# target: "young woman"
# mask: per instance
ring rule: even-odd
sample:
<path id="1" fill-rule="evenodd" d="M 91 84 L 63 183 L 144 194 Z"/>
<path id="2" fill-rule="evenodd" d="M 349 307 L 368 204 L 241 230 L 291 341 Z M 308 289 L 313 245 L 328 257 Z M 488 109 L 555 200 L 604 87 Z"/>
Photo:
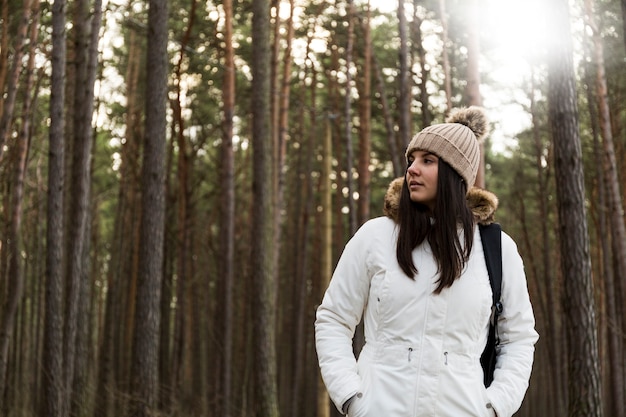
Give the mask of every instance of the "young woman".
<path id="1" fill-rule="evenodd" d="M 385 216 L 367 221 L 346 245 L 317 314 L 315 325 L 317 353 L 322 376 L 330 396 L 339 411 L 351 417 L 469 417 L 510 416 L 519 409 L 528 385 L 537 335 L 522 262 L 515 244 L 509 236 L 502 232 L 503 283 L 502 290 L 503 311 L 498 322 L 499 344 L 494 381 L 487 389 L 484 385 L 480 357 L 486 344 L 491 314 L 492 294 L 477 222 L 490 222 L 497 203 L 495 196 L 483 190 L 471 189 L 479 166 L 479 143 L 489 130 L 483 109 L 471 107 L 454 112 L 446 122 L 425 128 L 412 139 L 406 151 L 407 169 L 404 177 L 392 183 L 385 199 Z M 352 344 L 355 327 L 364 319 L 365 345 L 356 360 Z"/>

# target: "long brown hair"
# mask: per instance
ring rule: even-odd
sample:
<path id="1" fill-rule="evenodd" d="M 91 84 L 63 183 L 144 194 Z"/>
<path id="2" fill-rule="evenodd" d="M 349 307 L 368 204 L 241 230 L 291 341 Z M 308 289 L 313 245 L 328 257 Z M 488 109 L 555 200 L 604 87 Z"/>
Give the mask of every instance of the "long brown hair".
<path id="1" fill-rule="evenodd" d="M 435 205 L 435 212 L 431 213 L 426 206 L 411 200 L 405 175 L 399 206 L 398 215 L 399 230 L 396 253 L 398 262 L 405 274 L 414 280 L 419 270 L 413 262 L 412 253 L 414 249 L 427 239 L 430 244 L 434 256 L 438 265 L 439 279 L 435 293 L 439 293 L 445 288 L 450 287 L 461 274 L 467 263 L 472 249 L 474 224 L 474 217 L 467 203 L 466 196 L 467 186 L 459 174 L 446 163 L 439 157 L 437 191 Z M 464 242 L 460 240 L 458 226 L 462 226 Z"/>

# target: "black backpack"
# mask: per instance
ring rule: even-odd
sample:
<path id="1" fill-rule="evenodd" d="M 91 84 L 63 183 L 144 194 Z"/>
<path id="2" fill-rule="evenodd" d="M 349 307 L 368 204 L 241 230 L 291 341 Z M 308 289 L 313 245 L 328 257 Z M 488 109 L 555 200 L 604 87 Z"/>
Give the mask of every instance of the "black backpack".
<path id="1" fill-rule="evenodd" d="M 502 266 L 502 257 L 501 226 L 497 223 L 492 223 L 488 225 L 479 225 L 482 243 L 493 296 L 492 302 L 493 316 L 493 320 L 490 324 L 489 333 L 487 343 L 480 360 L 484 373 L 484 386 L 489 387 L 492 382 L 496 363 L 496 348 L 499 344 L 499 338 L 497 330 L 497 325 L 498 319 L 503 310 L 503 306 L 501 302 Z"/>

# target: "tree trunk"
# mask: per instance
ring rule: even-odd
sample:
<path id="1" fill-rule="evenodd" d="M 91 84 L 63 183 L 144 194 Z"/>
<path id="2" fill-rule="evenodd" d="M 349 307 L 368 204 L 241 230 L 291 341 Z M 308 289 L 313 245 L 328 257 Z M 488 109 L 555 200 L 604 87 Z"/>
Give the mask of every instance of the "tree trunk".
<path id="1" fill-rule="evenodd" d="M 168 36 L 167 20 L 168 16 L 168 2 L 164 0 L 150 0 L 148 18 L 147 75 L 145 135 L 142 175 L 142 207 L 137 296 L 136 307 L 136 323 L 142 324 L 135 326 L 132 356 L 132 387 L 131 416 L 136 417 L 148 417 L 154 415 L 158 402 L 159 378 L 158 372 L 159 353 L 160 305 L 162 274 L 165 215 L 165 161 L 168 60 L 167 48 Z"/>
<path id="2" fill-rule="evenodd" d="M 427 88 L 427 84 L 430 72 L 429 70 L 429 66 L 426 62 L 426 49 L 424 48 L 421 27 L 423 20 L 418 14 L 420 0 L 414 0 L 413 4 L 413 8 L 412 37 L 413 41 L 412 46 L 412 50 L 417 56 L 420 68 L 419 93 L 419 99 L 421 106 L 421 114 L 422 126 L 425 127 L 430 125 L 432 121 L 432 116 L 429 104 L 429 94 Z"/>
<path id="3" fill-rule="evenodd" d="M 4 88 L 6 84 L 6 79 L 8 70 L 9 42 L 10 38 L 9 33 L 9 29 L 10 25 L 8 24 L 9 20 L 9 0 L 2 0 L 0 7 L 0 11 L 2 22 L 6 22 L 0 29 L 0 91 L 4 92 Z M 4 101 L 0 99 L 0 115 L 4 114 Z"/>
<path id="4" fill-rule="evenodd" d="M 411 112 L 410 108 L 411 98 L 411 84 L 409 65 L 409 53 L 408 42 L 409 44 L 405 6 L 405 0 L 398 0 L 398 8 L 397 12 L 400 43 L 399 56 L 398 107 L 399 127 L 398 125 L 400 143 L 397 145 L 402 149 L 407 146 L 411 138 Z"/>
<path id="5" fill-rule="evenodd" d="M 400 151 L 398 151 L 398 147 L 393 118 L 391 114 L 392 111 L 388 99 L 382 72 L 378 63 L 376 57 L 372 56 L 373 71 L 375 72 L 376 80 L 376 85 L 379 96 L 380 104 L 385 126 L 386 140 L 389 151 L 389 157 L 392 162 L 393 167 L 394 177 L 398 177 L 401 176 L 405 166 L 405 162 Z"/>
<path id="6" fill-rule="evenodd" d="M 553 394 L 551 403 L 553 407 L 552 414 L 557 415 L 562 415 L 564 409 L 563 398 L 563 378 L 564 372 L 563 361 L 558 359 L 564 357 L 565 352 L 560 342 L 562 328 L 558 315 L 558 295 L 556 289 L 560 287 L 553 272 L 552 253 L 548 221 L 541 221 L 541 228 L 543 279 L 544 286 L 540 287 L 545 296 L 547 326 L 550 336 L 547 340 L 549 356 L 549 369 L 553 380 L 555 396 Z M 537 194 L 539 201 L 539 218 L 544 219 L 550 218 L 548 203 L 549 192 L 547 184 L 548 169 L 544 168 L 546 165 L 544 148 L 540 132 L 540 123 L 536 106 L 534 73 L 531 77 L 531 86 L 530 109 L 532 124 L 532 132 L 535 149 L 535 158 L 537 173 Z"/>
<path id="7" fill-rule="evenodd" d="M 596 99 L 593 87 L 595 83 L 593 75 L 587 67 L 584 76 L 585 77 L 587 101 L 589 109 L 591 129 L 593 137 L 593 152 L 597 192 L 597 199 L 596 210 L 598 215 L 596 234 L 599 245 L 597 249 L 600 253 L 599 271 L 598 275 L 602 277 L 601 284 L 605 285 L 600 289 L 604 296 L 600 298 L 601 305 L 600 310 L 602 319 L 599 334 L 600 343 L 605 342 L 609 353 L 602 360 L 601 365 L 605 371 L 602 375 L 602 381 L 609 394 L 610 402 L 603 405 L 610 415 L 621 415 L 611 412 L 611 408 L 619 409 L 619 404 L 612 404 L 621 394 L 614 396 L 614 390 L 612 386 L 613 378 L 623 378 L 623 375 L 616 377 L 612 364 L 621 360 L 622 351 L 619 347 L 621 343 L 620 338 L 615 330 L 616 318 L 620 318 L 616 304 L 616 284 L 614 276 L 611 247 L 611 238 L 606 191 L 605 177 L 603 169 L 603 152 L 599 137 L 600 132 L 597 110 L 595 106 Z M 604 353 L 604 348 L 600 344 L 599 352 Z"/>
<path id="8" fill-rule="evenodd" d="M 446 0 L 439 0 L 439 9 L 442 27 L 442 41 L 443 45 L 442 50 L 442 60 L 444 83 L 444 88 L 446 99 L 446 108 L 448 113 L 452 108 L 452 97 L 451 70 L 448 49 L 449 45 L 448 32 L 448 18 L 446 8 Z"/>
<path id="9" fill-rule="evenodd" d="M 68 207 L 69 219 L 66 274 L 67 290 L 65 328 L 65 344 L 64 361 L 65 365 L 66 405 L 71 408 L 72 415 L 82 415 L 81 410 L 88 405 L 87 394 L 87 347 L 90 324 L 89 316 L 91 297 L 88 269 L 89 239 L 87 232 L 90 220 L 91 156 L 93 144 L 93 131 L 91 123 L 94 107 L 94 85 L 97 73 L 98 45 L 101 15 L 101 1 L 96 1 L 93 15 L 90 22 L 89 1 L 82 0 L 74 3 L 75 8 L 74 23 L 74 53 L 75 57 L 73 111 L 73 150 Z M 79 333 L 78 328 L 84 330 Z M 76 368 L 76 364 L 83 365 Z"/>
<path id="10" fill-rule="evenodd" d="M 276 294 L 274 262 L 274 217 L 272 205 L 274 201 L 272 186 L 272 157 L 273 153 L 270 126 L 269 58 L 270 54 L 269 0 L 252 0 L 252 38 L 253 42 L 252 55 L 252 128 L 253 172 L 252 191 L 254 204 L 252 215 L 252 259 L 254 323 L 255 369 L 255 404 L 257 417 L 277 417 L 279 413 L 277 393 L 275 340 Z"/>
<path id="11" fill-rule="evenodd" d="M 227 417 L 232 417 L 233 399 L 232 389 L 233 371 L 232 362 L 234 357 L 233 344 L 234 313 L 233 308 L 234 261 L 235 205 L 234 163 L 233 142 L 233 120 L 235 112 L 235 75 L 234 52 L 232 44 L 233 28 L 233 0 L 224 0 L 223 4 L 224 12 L 224 75 L 222 91 L 223 108 L 222 161 L 220 184 L 222 188 L 222 198 L 221 207 L 222 213 L 220 225 L 221 245 L 221 276 L 224 287 L 223 303 L 224 327 L 224 352 L 221 383 L 222 389 L 222 416 Z"/>
<path id="12" fill-rule="evenodd" d="M 603 45 L 601 35 L 594 19 L 592 0 L 585 0 L 587 23 L 592 30 L 593 52 L 592 59 L 595 65 L 596 74 L 595 90 L 603 148 L 602 165 L 605 179 L 599 183 L 605 184 L 612 242 L 615 267 L 615 274 L 609 273 L 608 276 L 622 277 L 626 276 L 626 232 L 618 172 L 613 141 L 607 83 L 605 69 Z M 611 415 L 620 416 L 626 414 L 625 403 L 624 357 L 622 350 L 622 338 L 618 337 L 621 330 L 622 335 L 624 330 L 623 318 L 618 315 L 616 305 L 623 305 L 624 301 L 621 291 L 615 291 L 612 281 L 608 283 L 612 294 L 607 294 L 609 309 L 610 330 L 609 352 L 611 365 L 609 369 L 612 406 Z"/>
<path id="13" fill-rule="evenodd" d="M 57 0 L 52 5 L 52 70 L 51 79 L 48 187 L 47 237 L 45 321 L 44 328 L 42 381 L 43 389 L 42 415 L 49 417 L 63 417 L 63 395 L 64 391 L 63 376 L 63 248 L 64 237 L 63 228 L 64 164 L 64 133 L 65 123 L 64 119 L 66 50 L 66 34 L 65 30 L 66 20 L 66 5 L 64 0 Z"/>
<path id="14" fill-rule="evenodd" d="M 4 405 L 0 405 L 0 412 L 8 415 L 9 407 L 5 390 L 9 381 L 7 370 L 8 366 L 9 346 L 13 336 L 13 331 L 16 327 L 16 317 L 24 289 L 24 272 L 21 266 L 21 236 L 23 205 L 24 185 L 27 155 L 30 147 L 31 133 L 32 105 L 36 95 L 34 91 L 35 79 L 35 48 L 39 25 L 39 0 L 34 0 L 32 7 L 33 21 L 31 25 L 28 61 L 25 77 L 24 99 L 22 105 L 22 126 L 17 136 L 13 162 L 12 191 L 10 205 L 7 211 L 11 219 L 8 226 L 8 236 L 4 239 L 8 244 L 8 272 L 6 297 L 0 297 L 0 308 L 2 312 L 0 323 L 0 402 Z"/>
<path id="15" fill-rule="evenodd" d="M 320 303 L 331 279 L 332 271 L 332 217 L 333 213 L 332 208 L 332 185 L 331 181 L 332 167 L 332 138 L 331 121 L 328 117 L 325 124 L 326 131 L 323 137 L 322 148 L 322 171 L 320 179 L 320 183 L 321 205 L 322 209 L 321 216 L 321 234 L 320 245 L 321 249 L 319 274 L 320 280 L 318 299 L 318 303 Z M 318 417 L 329 417 L 330 413 L 330 400 L 320 374 L 318 381 Z"/>
<path id="16" fill-rule="evenodd" d="M 171 360 L 176 364 L 172 368 L 169 384 L 170 391 L 181 404 L 182 410 L 192 408 L 190 404 L 193 368 L 192 347 L 193 342 L 192 337 L 194 323 L 193 314 L 193 306 L 194 298 L 192 292 L 193 278 L 191 271 L 191 208 L 192 154 L 186 135 L 185 120 L 183 116 L 183 85 L 185 78 L 185 63 L 188 59 L 186 55 L 195 23 L 196 11 L 198 2 L 193 0 L 189 9 L 189 16 L 184 33 L 180 42 L 178 60 L 174 69 L 176 99 L 172 101 L 174 120 L 171 130 L 178 146 L 176 154 L 177 192 L 177 228 L 176 232 L 177 238 L 175 242 L 177 256 L 175 269 L 176 279 L 176 288 L 175 331 L 178 336 L 174 345 Z M 162 403 L 169 405 L 169 398 L 164 397 Z"/>
<path id="17" fill-rule="evenodd" d="M 353 166 L 354 162 L 352 138 L 352 113 L 351 108 L 352 98 L 352 70 L 353 56 L 354 34 L 354 5 L 353 0 L 347 0 L 346 9 L 348 25 L 347 43 L 345 49 L 345 58 L 346 64 L 345 73 L 346 81 L 344 93 L 344 123 L 346 151 L 346 163 L 345 170 L 346 174 L 347 198 L 349 225 L 350 234 L 353 234 L 357 228 L 357 212 L 355 208 L 353 178 Z"/>
<path id="18" fill-rule="evenodd" d="M 482 106 L 482 97 L 480 91 L 480 84 L 481 80 L 479 64 L 480 52 L 480 30 L 479 15 L 481 6 L 479 0 L 471 0 L 467 6 L 469 10 L 466 22 L 468 42 L 467 40 L 467 82 L 465 92 L 467 106 Z M 480 162 L 477 176 L 473 185 L 475 185 L 481 188 L 485 188 L 485 154 L 484 143 L 480 143 Z M 468 188 L 472 185 L 468 183 Z"/>
<path id="19" fill-rule="evenodd" d="M 3 100 L 2 109 L 0 116 L 0 160 L 2 160 L 5 144 L 8 138 L 14 115 L 14 109 L 18 90 L 20 85 L 19 80 L 24 52 L 26 46 L 27 33 L 32 10 L 31 3 L 32 0 L 23 0 L 22 16 L 19 22 L 15 38 L 15 51 L 7 84 L 8 88 L 3 97 L 7 97 Z"/>
<path id="20" fill-rule="evenodd" d="M 2 313 L 0 324 L 0 397 L 4 404 L 6 386 L 8 381 L 7 374 L 9 347 L 13 331 L 16 326 L 16 314 L 22 298 L 24 283 L 23 271 L 21 265 L 22 258 L 21 253 L 21 230 L 23 206 L 23 195 L 26 160 L 29 144 L 30 108 L 25 108 L 22 119 L 23 127 L 18 135 L 13 164 L 13 173 L 9 233 L 7 237 L 9 255 L 8 278 L 8 285 L 5 304 L 0 305 Z M 32 67 L 29 67 L 28 86 L 25 91 L 29 93 L 32 87 Z M 24 107 L 30 106 L 31 97 L 25 97 Z M 0 412 L 8 414 L 8 410 L 2 405 Z"/>
<path id="21" fill-rule="evenodd" d="M 371 94 L 371 71 L 372 55 L 371 32 L 370 24 L 371 14 L 370 5 L 368 0 L 367 7 L 363 24 L 362 23 L 364 45 L 363 52 L 362 74 L 360 75 L 359 104 L 359 141 L 360 145 L 358 170 L 359 174 L 358 181 L 358 191 L 359 195 L 358 206 L 358 225 L 362 224 L 370 218 L 370 185 L 371 181 L 370 166 L 371 138 L 371 111 L 372 107 Z"/>
<path id="22" fill-rule="evenodd" d="M 141 106 L 138 96 L 142 49 L 138 33 L 132 29 L 128 36 L 128 62 L 124 79 L 127 100 L 124 136 L 125 140 L 121 145 L 120 153 L 119 186 L 112 236 L 110 267 L 107 273 L 107 286 L 101 343 L 99 348 L 97 388 L 94 409 L 96 417 L 111 417 L 125 414 L 116 405 L 124 401 L 114 393 L 127 389 L 128 353 L 131 349 L 127 333 L 131 331 L 124 326 L 128 323 L 132 323 L 133 312 L 129 309 L 130 299 L 134 307 L 135 291 L 128 290 L 135 287 L 136 275 L 135 268 L 138 244 L 139 204 L 139 158 L 140 142 L 143 135 Z"/>
<path id="23" fill-rule="evenodd" d="M 74 400 L 71 405 L 71 412 L 73 416 L 86 416 L 89 412 L 93 389 L 91 375 L 92 368 L 88 365 L 91 342 L 92 328 L 92 280 L 94 275 L 89 273 L 89 266 L 91 223 L 90 216 L 85 214 L 83 238 L 85 242 L 82 246 L 82 252 L 81 257 L 84 263 L 79 280 L 82 281 L 78 313 L 76 359 L 73 384 Z M 75 129 L 75 135 L 84 135 L 84 151 L 87 182 L 83 180 L 86 185 L 85 208 L 87 212 L 91 213 L 91 191 L 92 165 L 93 129 L 90 122 L 93 116 L 95 99 L 94 92 L 95 81 L 98 73 L 98 66 L 100 31 L 102 20 L 102 0 L 95 0 L 93 6 L 89 31 L 89 43 L 87 52 L 86 73 L 84 88 L 85 104 L 82 112 L 84 120 L 82 133 Z"/>
<path id="24" fill-rule="evenodd" d="M 573 64 L 568 4 L 566 0 L 552 0 L 549 17 L 555 31 L 549 42 L 549 52 L 548 73 L 549 89 L 548 93 L 550 124 L 554 147 L 557 200 L 559 216 L 559 232 L 562 270 L 565 286 L 564 302 L 568 353 L 569 402 L 568 415 L 572 416 L 602 417 L 598 348 L 593 286 L 589 248 L 589 239 L 586 216 L 581 144 L 579 133 L 575 78 Z"/>
<path id="25" fill-rule="evenodd" d="M 314 169 L 313 160 L 310 156 L 316 152 L 318 130 L 315 121 L 317 114 L 315 108 L 316 95 L 313 89 L 311 93 L 311 100 L 307 102 L 306 95 L 308 91 L 302 83 L 298 99 L 300 103 L 307 104 L 299 107 L 297 119 L 299 128 L 296 136 L 303 139 L 299 142 L 297 157 L 297 173 L 298 189 L 295 193 L 294 216 L 297 220 L 294 225 L 292 257 L 292 269 L 289 269 L 291 276 L 295 277 L 292 292 L 292 305 L 294 329 L 290 337 L 285 339 L 293 353 L 292 370 L 290 376 L 293 382 L 289 392 L 290 399 L 288 415 L 314 415 L 315 409 L 314 402 L 307 398 L 307 393 L 313 390 L 305 390 L 311 381 L 318 381 L 305 371 L 310 363 L 307 353 L 311 324 L 308 320 L 310 311 L 310 288 L 309 284 L 311 265 L 311 229 L 309 225 L 316 197 L 313 188 L 313 180 L 310 174 Z M 314 84 L 317 79 L 315 70 L 312 65 L 304 69 L 303 78 L 313 79 Z M 312 37 L 307 37 L 307 56 L 310 51 Z"/>

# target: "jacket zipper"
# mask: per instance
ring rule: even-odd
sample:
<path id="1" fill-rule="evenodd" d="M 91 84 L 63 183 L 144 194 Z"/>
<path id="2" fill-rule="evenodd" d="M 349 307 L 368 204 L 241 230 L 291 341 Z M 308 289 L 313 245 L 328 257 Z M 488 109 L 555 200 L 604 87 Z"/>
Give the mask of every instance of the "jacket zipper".
<path id="1" fill-rule="evenodd" d="M 411 356 L 413 349 L 414 348 L 410 347 L 408 349 L 408 362 L 411 362 Z"/>

